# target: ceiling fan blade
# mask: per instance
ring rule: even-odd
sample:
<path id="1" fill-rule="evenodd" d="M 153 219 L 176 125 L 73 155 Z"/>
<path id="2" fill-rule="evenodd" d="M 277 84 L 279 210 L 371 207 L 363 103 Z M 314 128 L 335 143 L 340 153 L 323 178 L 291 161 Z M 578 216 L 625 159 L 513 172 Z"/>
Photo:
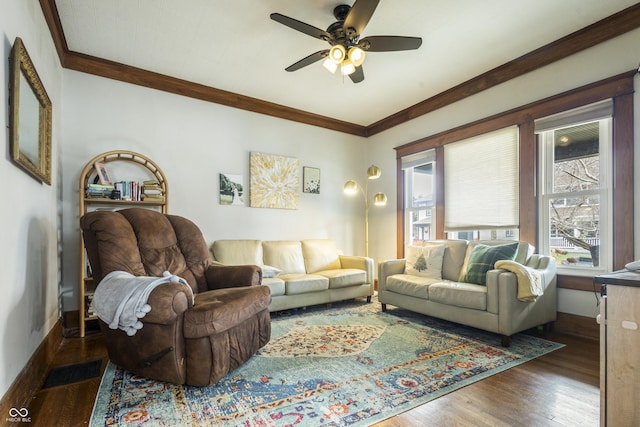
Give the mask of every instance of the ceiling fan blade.
<path id="1" fill-rule="evenodd" d="M 351 37 L 361 34 L 371 18 L 380 0 L 356 0 L 345 19 L 343 26 L 346 34 Z M 351 28 L 356 32 L 352 34 L 348 30 Z"/>
<path id="2" fill-rule="evenodd" d="M 350 79 L 354 82 L 352 83 L 358 83 L 363 81 L 364 79 L 364 74 L 362 66 L 357 66 L 355 72 L 349 75 Z"/>
<path id="3" fill-rule="evenodd" d="M 304 67 L 312 64 L 328 56 L 329 50 L 327 49 L 320 51 L 316 52 L 302 59 L 286 68 L 285 71 L 292 72 Z"/>
<path id="4" fill-rule="evenodd" d="M 270 16 L 272 20 L 273 20 L 293 29 L 316 38 L 326 41 L 328 41 L 332 39 L 331 35 L 326 31 L 292 18 L 286 16 L 278 13 L 272 13 Z"/>
<path id="5" fill-rule="evenodd" d="M 411 50 L 418 49 L 422 43 L 422 39 L 418 37 L 388 36 L 371 36 L 361 39 L 358 45 L 366 51 L 375 52 L 394 51 Z"/>

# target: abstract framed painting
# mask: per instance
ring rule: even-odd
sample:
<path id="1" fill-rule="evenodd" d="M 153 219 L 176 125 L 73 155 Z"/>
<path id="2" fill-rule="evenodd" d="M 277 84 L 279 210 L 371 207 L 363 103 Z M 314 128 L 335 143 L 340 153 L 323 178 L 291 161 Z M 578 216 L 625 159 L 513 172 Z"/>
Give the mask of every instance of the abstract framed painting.
<path id="1" fill-rule="evenodd" d="M 286 209 L 298 209 L 299 199 L 300 171 L 299 160 L 295 158 L 257 152 L 250 152 L 250 207 Z"/>

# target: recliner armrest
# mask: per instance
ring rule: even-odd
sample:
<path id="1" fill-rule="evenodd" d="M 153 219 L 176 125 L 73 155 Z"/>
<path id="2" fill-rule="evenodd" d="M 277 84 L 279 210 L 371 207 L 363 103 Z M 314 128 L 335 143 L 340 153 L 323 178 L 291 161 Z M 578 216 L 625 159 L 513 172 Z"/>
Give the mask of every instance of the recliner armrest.
<path id="1" fill-rule="evenodd" d="M 236 287 L 241 287 L 259 285 L 262 283 L 262 270 L 259 266 L 253 265 L 238 265 L 234 266 L 228 265 L 209 265 L 205 272 L 205 276 L 208 290 Z"/>
<path id="2" fill-rule="evenodd" d="M 147 302 L 152 310 L 141 319 L 142 323 L 168 324 L 172 324 L 187 310 L 193 306 L 193 296 L 183 284 L 175 283 L 166 283 L 156 287 L 149 295 Z"/>

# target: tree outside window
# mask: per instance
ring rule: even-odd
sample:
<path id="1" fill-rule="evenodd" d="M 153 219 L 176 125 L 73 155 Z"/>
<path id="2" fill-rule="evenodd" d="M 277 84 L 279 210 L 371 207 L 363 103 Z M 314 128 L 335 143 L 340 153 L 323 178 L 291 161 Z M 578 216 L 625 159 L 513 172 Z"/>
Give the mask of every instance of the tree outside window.
<path id="1" fill-rule="evenodd" d="M 602 187 L 600 154 L 601 120 L 586 123 L 546 132 L 543 136 L 551 147 L 552 162 L 552 175 L 547 186 L 547 197 L 549 245 L 550 252 L 556 259 L 559 265 L 571 267 L 596 267 L 600 266 L 601 224 L 602 204 L 601 195 Z M 551 160 L 547 155 L 547 163 Z"/>

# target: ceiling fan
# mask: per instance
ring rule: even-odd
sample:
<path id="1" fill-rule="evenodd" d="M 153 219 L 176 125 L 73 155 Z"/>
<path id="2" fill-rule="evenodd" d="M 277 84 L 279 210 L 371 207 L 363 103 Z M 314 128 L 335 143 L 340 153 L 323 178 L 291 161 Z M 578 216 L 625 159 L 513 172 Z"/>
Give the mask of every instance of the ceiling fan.
<path id="1" fill-rule="evenodd" d="M 285 69 L 290 72 L 295 71 L 324 59 L 323 66 L 333 73 L 340 67 L 342 75 L 348 75 L 355 84 L 364 80 L 364 73 L 362 67 L 366 52 L 383 52 L 419 49 L 423 40 L 419 37 L 387 36 L 371 36 L 360 39 L 360 35 L 371 18 L 380 0 L 356 0 L 352 6 L 342 4 L 334 7 L 333 14 L 337 21 L 330 25 L 326 31 L 279 13 L 270 14 L 271 19 L 293 29 L 318 39 L 328 42 L 332 47 L 314 53 L 296 62 Z"/>

